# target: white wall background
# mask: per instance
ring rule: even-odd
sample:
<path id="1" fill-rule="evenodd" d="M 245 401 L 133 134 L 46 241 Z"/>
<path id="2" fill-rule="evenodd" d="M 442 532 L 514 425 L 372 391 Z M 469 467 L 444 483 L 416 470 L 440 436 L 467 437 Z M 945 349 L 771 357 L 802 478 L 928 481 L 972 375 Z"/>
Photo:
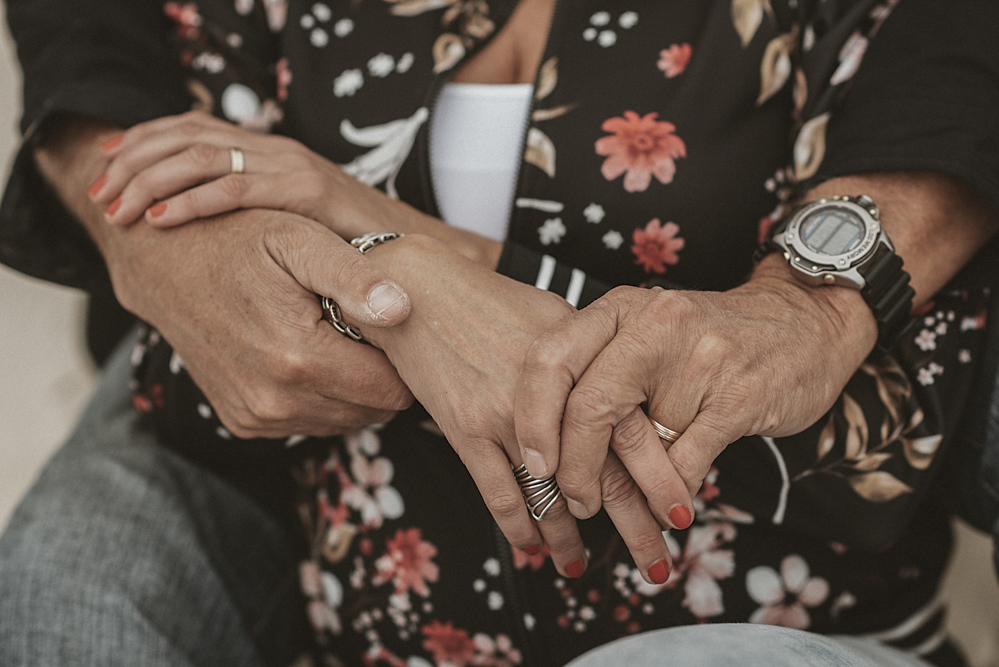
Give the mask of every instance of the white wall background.
<path id="1" fill-rule="evenodd" d="M 67 436 L 97 377 L 84 349 L 82 324 L 85 300 L 80 292 L 29 279 L 0 265 L 0 530 L 6 523 L 16 503 L 30 485 L 41 465 Z M 959 524 L 959 547 L 945 584 L 945 592 L 954 604 L 949 621 L 953 633 L 958 637 L 975 667 L 999 667 L 999 591 L 990 563 L 991 543 L 984 537 Z M 18 139 L 17 125 L 20 111 L 20 79 L 11 41 L 5 25 L 0 30 L 0 160 L 4 182 Z"/>

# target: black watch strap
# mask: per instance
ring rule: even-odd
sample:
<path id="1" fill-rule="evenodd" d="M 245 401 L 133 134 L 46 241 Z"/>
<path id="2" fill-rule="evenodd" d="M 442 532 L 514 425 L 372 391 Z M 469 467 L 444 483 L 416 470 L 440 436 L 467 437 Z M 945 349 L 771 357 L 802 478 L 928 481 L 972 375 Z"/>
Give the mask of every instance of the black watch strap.
<path id="1" fill-rule="evenodd" d="M 910 276 L 903 268 L 903 260 L 882 241 L 877 247 L 871 258 L 862 265 L 857 267 L 857 271 L 864 277 L 865 285 L 861 290 L 861 295 L 872 310 L 878 324 L 878 346 L 889 348 L 912 324 L 911 314 L 915 293 L 910 284 Z"/>

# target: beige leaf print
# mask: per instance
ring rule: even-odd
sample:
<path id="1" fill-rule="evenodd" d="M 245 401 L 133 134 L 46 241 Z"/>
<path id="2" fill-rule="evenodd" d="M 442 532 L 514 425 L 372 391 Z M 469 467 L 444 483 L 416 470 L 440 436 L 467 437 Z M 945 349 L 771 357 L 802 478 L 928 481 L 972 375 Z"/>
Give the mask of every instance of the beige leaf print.
<path id="1" fill-rule="evenodd" d="M 903 438 L 902 441 L 906 458 L 911 467 L 921 470 L 925 470 L 930 466 L 942 440 L 941 434 L 917 438 Z"/>
<path id="2" fill-rule="evenodd" d="M 825 139 L 826 129 L 831 113 L 827 112 L 807 121 L 799 132 L 794 148 L 795 178 L 799 181 L 807 179 L 814 175 L 823 160 L 825 151 Z"/>
<path id="3" fill-rule="evenodd" d="M 848 394 L 843 393 L 843 402 L 844 416 L 848 425 L 845 458 L 849 460 L 857 460 L 862 458 L 866 453 L 869 435 L 867 422 L 863 412 L 858 403 Z"/>
<path id="4" fill-rule="evenodd" d="M 784 87 L 792 72 L 792 65 L 790 56 L 796 37 L 796 31 L 778 36 L 771 40 L 767 46 L 760 65 L 761 81 L 760 91 L 756 104 L 761 105 Z"/>
<path id="5" fill-rule="evenodd" d="M 541 66 L 539 71 L 537 88 L 534 96 L 536 100 L 541 100 L 548 96 L 556 87 L 558 79 L 558 57 L 552 57 Z"/>
<path id="6" fill-rule="evenodd" d="M 340 562 L 348 553 L 354 538 L 359 530 L 355 525 L 348 523 L 343 523 L 335 527 L 330 528 L 327 538 L 323 542 L 321 549 L 323 555 L 329 562 L 336 563 Z"/>
<path id="7" fill-rule="evenodd" d="M 875 379 L 879 397 L 885 408 L 889 413 L 893 422 L 898 424 L 901 420 L 901 415 L 911 394 L 911 388 L 902 369 L 895 360 L 889 357 L 887 363 L 883 364 L 864 363 L 860 369 Z M 913 427 L 922 421 L 922 415 L 920 410 L 918 420 L 911 424 Z"/>
<path id="8" fill-rule="evenodd" d="M 854 469 L 865 472 L 877 470 L 882 464 L 893 456 L 891 453 L 879 452 L 870 454 L 857 461 L 853 466 Z"/>
<path id="9" fill-rule="evenodd" d="M 434 66 L 434 72 L 439 73 L 443 72 L 451 68 L 463 58 L 466 52 L 465 47 L 461 39 L 458 35 L 451 33 L 443 33 L 437 39 L 432 48 L 435 65 Z"/>
<path id="10" fill-rule="evenodd" d="M 889 473 L 882 471 L 874 471 L 850 477 L 849 482 L 857 494 L 869 501 L 877 503 L 887 502 L 903 494 L 913 492 L 910 487 Z"/>
<path id="11" fill-rule="evenodd" d="M 799 117 L 807 101 L 808 95 L 808 89 L 807 80 L 804 71 L 800 66 L 795 69 L 795 79 L 793 91 L 793 99 L 795 110 L 795 118 Z"/>
<path id="12" fill-rule="evenodd" d="M 525 161 L 540 168 L 552 178 L 555 178 L 555 159 L 556 153 L 554 144 L 548 136 L 536 128 L 531 127 L 528 133 L 527 145 L 524 157 Z"/>
<path id="13" fill-rule="evenodd" d="M 817 459 L 820 460 L 826 456 L 832 449 L 835 443 L 835 426 L 833 413 L 830 413 L 829 418 L 819 437 L 818 444 Z"/>
<path id="14" fill-rule="evenodd" d="M 742 46 L 746 47 L 751 41 L 762 22 L 764 13 L 773 19 L 773 11 L 768 0 L 732 0 L 731 13 L 734 26 L 741 39 Z"/>
<path id="15" fill-rule="evenodd" d="M 571 104 L 563 105 L 549 109 L 537 109 L 532 114 L 532 119 L 537 122 L 541 121 L 550 120 L 561 116 L 575 109 L 577 105 L 575 102 Z"/>
<path id="16" fill-rule="evenodd" d="M 460 0 L 385 0 L 394 5 L 391 9 L 391 13 L 395 15 L 410 17 L 456 4 Z"/>
<path id="17" fill-rule="evenodd" d="M 214 98 L 210 90 L 201 81 L 194 79 L 189 79 L 186 83 L 189 92 L 193 98 L 191 109 L 211 114 L 214 107 Z"/>

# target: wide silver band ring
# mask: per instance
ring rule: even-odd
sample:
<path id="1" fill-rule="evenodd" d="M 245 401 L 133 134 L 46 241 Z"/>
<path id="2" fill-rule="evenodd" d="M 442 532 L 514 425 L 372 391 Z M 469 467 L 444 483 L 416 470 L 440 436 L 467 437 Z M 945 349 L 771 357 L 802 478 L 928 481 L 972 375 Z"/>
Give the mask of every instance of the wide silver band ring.
<path id="1" fill-rule="evenodd" d="M 230 147 L 229 150 L 230 154 L 231 166 L 230 173 L 235 174 L 241 174 L 245 172 L 245 157 L 243 151 L 236 147 Z"/>
<path id="2" fill-rule="evenodd" d="M 513 470 L 516 481 L 520 487 L 531 516 L 537 521 L 541 521 L 549 510 L 561 495 L 561 491 L 557 484 L 554 476 L 544 479 L 538 479 L 533 477 L 528 473 L 526 465 L 522 464 Z"/>
<path id="3" fill-rule="evenodd" d="M 649 420 L 660 439 L 664 440 L 671 445 L 674 443 L 681 437 L 682 433 L 673 430 L 663 425 L 649 416 Z"/>

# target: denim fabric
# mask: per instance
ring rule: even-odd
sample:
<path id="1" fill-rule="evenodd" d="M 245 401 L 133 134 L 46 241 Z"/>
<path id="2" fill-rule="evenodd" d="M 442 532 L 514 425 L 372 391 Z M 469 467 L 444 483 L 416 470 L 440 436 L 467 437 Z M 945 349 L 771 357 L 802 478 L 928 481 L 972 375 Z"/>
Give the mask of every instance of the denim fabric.
<path id="1" fill-rule="evenodd" d="M 73 437 L 44 469 L 39 479 L 21 503 L 0 541 L 0 664 L 9 667 L 72 665 L 76 667 L 286 665 L 292 611 L 300 612 L 296 570 L 279 529 L 252 502 L 216 478 L 161 447 L 139 427 L 128 389 L 130 339 L 118 350 Z"/>
<path id="2" fill-rule="evenodd" d="M 928 667 L 928 663 L 871 640 L 852 637 L 828 637 L 782 627 L 746 624 L 710 624 L 672 628 L 645 633 L 613 642 L 583 655 L 570 663 L 566 667 L 661 667 L 669 665 L 692 667 Z"/>

